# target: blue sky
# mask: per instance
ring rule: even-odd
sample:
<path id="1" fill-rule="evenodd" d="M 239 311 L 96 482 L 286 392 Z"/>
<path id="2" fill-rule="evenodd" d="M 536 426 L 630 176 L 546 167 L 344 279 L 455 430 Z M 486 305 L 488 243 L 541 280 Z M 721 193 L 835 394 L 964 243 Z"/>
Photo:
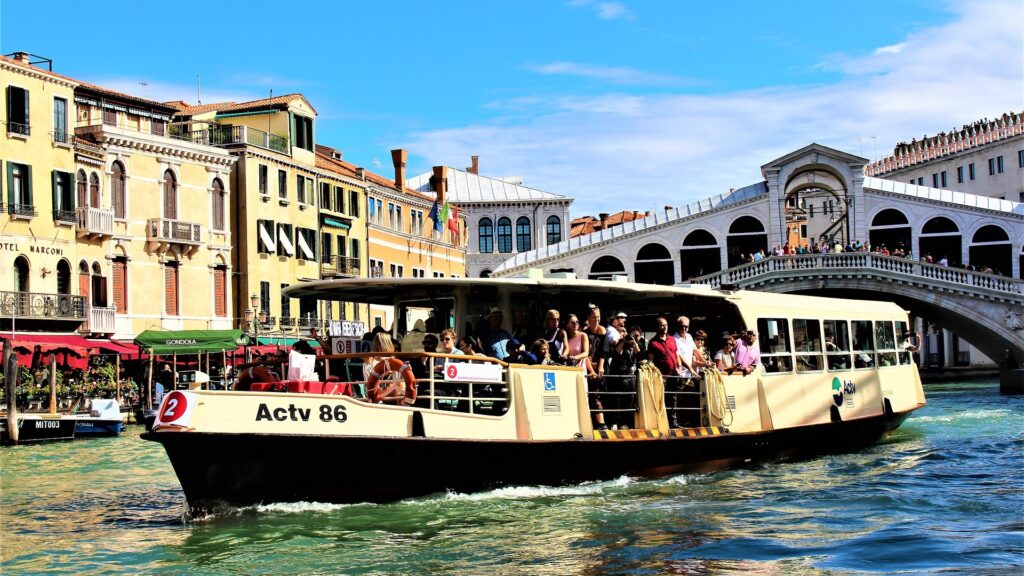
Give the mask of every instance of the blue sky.
<path id="1" fill-rule="evenodd" d="M 85 10 L 79 2 L 4 0 L 0 6 L 0 53 L 25 50 L 54 60 L 55 72 L 159 100 L 196 101 L 196 74 L 200 77 L 201 101 L 244 100 L 291 92 L 304 92 L 319 112 L 317 141 L 343 150 L 347 160 L 391 176 L 390 148 L 408 148 L 411 176 L 439 163 L 464 168 L 473 154 L 480 155 L 483 175 L 523 177 L 527 185 L 577 198 L 572 215 L 626 209 L 645 210 L 694 201 L 760 180 L 760 165 L 814 141 L 872 159 L 889 153 L 895 143 L 1024 107 L 1024 4 L 1020 0 L 831 2 L 538 1 L 246 2 L 94 2 Z"/>

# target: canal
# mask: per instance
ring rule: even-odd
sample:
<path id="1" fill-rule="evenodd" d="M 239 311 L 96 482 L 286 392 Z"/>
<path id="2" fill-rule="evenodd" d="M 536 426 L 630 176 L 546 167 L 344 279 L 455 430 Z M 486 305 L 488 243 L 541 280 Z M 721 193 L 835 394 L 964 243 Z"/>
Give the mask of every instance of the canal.
<path id="1" fill-rule="evenodd" d="M 934 572 L 1020 572 L 1024 559 L 1024 398 L 999 395 L 995 381 L 926 385 L 929 406 L 913 415 L 892 437 L 862 452 L 744 470 L 642 481 L 627 478 L 566 488 L 520 487 L 473 495 L 447 494 L 384 505 L 329 505 L 314 503 L 264 506 L 228 511 L 201 519 L 183 519 L 184 498 L 161 447 L 139 439 L 139 426 L 117 438 L 0 449 L 0 572 L 7 574 L 68 573 L 80 574 L 374 574 L 652 574 Z M 373 469 L 359 471 L 373 483 Z M 323 458 L 343 458 L 345 454 L 324 454 Z"/>

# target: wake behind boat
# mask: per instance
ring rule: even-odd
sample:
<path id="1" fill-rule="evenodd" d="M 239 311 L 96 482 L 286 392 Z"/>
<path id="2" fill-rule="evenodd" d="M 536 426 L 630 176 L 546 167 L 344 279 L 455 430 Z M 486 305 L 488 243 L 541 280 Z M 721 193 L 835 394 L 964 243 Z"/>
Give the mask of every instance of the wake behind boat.
<path id="1" fill-rule="evenodd" d="M 926 403 L 912 354 L 896 343 L 906 329 L 907 314 L 894 304 L 801 296 L 567 279 L 443 279 L 359 279 L 313 282 L 290 288 L 290 296 L 394 307 L 391 336 L 402 343 L 403 352 L 329 354 L 322 378 L 246 384 L 243 391 L 173 391 L 164 398 L 153 430 L 142 437 L 164 445 L 192 510 L 203 511 L 222 503 L 238 506 L 274 502 L 383 502 L 447 490 L 471 492 L 509 485 L 561 485 L 623 476 L 654 477 L 695 471 L 706 472 L 758 463 L 861 449 L 898 427 L 910 413 Z M 646 337 L 666 320 L 683 314 L 709 334 L 758 333 L 760 359 L 747 370 L 705 370 L 699 375 L 660 370 L 657 356 L 617 373 L 610 367 L 596 379 L 594 364 L 579 360 L 580 366 L 528 365 L 532 357 L 519 353 L 510 360 L 421 350 L 438 341 L 435 330 L 457 328 L 464 334 L 504 335 L 506 348 L 512 335 L 541 334 L 546 311 L 599 314 L 599 309 L 622 310 Z M 401 390 L 392 404 L 384 390 Z M 609 363 L 622 346 L 604 352 Z"/>

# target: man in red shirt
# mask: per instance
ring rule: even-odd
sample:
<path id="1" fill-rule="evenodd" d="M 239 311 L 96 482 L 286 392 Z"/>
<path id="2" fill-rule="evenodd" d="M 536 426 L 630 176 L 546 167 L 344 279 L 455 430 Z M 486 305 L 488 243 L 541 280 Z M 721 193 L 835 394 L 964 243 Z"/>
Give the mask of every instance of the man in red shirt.
<path id="1" fill-rule="evenodd" d="M 659 370 L 665 379 L 665 390 L 680 391 L 680 380 L 678 376 L 678 371 L 682 361 L 674 338 L 668 334 L 668 320 L 663 317 L 657 317 L 657 323 L 656 334 L 648 344 L 647 355 L 648 361 L 652 362 Z M 678 414 L 676 409 L 678 405 L 678 394 L 668 394 L 665 400 L 671 409 L 669 413 L 670 427 L 679 428 Z"/>

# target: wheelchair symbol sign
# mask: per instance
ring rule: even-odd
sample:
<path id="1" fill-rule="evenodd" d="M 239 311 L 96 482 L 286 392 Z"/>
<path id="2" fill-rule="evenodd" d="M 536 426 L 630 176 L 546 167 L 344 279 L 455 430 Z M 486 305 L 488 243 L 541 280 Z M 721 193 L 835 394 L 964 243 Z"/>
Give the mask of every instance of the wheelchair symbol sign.
<path id="1" fill-rule="evenodd" d="M 544 382 L 544 388 L 545 392 L 550 392 L 556 390 L 555 381 L 555 373 L 551 372 L 546 372 L 543 374 Z"/>

